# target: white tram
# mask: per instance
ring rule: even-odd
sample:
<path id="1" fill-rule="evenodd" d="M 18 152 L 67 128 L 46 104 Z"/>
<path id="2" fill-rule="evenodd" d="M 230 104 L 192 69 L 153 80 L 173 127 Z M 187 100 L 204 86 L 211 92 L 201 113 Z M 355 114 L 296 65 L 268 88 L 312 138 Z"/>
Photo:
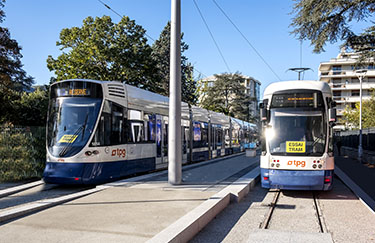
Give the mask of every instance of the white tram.
<path id="1" fill-rule="evenodd" d="M 47 134 L 47 161 L 43 176 L 45 182 L 60 184 L 97 184 L 117 179 L 128 175 L 145 172 L 167 167 L 168 161 L 168 98 L 160 95 L 118 82 L 87 80 L 67 80 L 51 84 Z M 252 140 L 256 134 L 255 125 L 197 107 L 182 103 L 181 121 L 182 131 L 182 153 L 183 163 L 200 161 L 239 152 L 244 150 L 244 145 Z"/>
<path id="2" fill-rule="evenodd" d="M 271 188 L 297 190 L 330 190 L 332 186 L 332 182 L 334 167 L 334 162 L 332 140 L 332 127 L 333 123 L 336 119 L 335 103 L 332 99 L 332 91 L 327 83 L 318 81 L 288 81 L 284 82 L 271 83 L 265 90 L 263 97 L 263 103 L 260 103 L 263 135 L 262 133 L 261 176 L 262 187 L 267 188 Z"/>

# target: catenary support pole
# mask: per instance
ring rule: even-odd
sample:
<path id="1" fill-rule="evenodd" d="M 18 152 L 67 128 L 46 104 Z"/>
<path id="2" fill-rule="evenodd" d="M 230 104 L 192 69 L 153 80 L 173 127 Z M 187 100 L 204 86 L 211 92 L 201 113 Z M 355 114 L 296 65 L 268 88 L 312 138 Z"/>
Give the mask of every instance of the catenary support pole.
<path id="1" fill-rule="evenodd" d="M 181 40 L 181 0 L 171 0 L 171 28 L 170 51 L 170 87 L 169 91 L 170 95 L 169 100 L 169 124 L 168 147 L 168 182 L 173 185 L 177 185 L 181 183 L 182 171 L 181 134 L 181 46 L 180 42 Z"/>

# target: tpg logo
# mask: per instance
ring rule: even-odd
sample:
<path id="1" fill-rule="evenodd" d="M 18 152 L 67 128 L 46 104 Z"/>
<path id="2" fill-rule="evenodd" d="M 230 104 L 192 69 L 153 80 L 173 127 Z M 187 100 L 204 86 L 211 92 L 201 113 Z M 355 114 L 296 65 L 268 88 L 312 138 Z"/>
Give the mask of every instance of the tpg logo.
<path id="1" fill-rule="evenodd" d="M 295 161 L 297 160 L 291 161 L 292 160 L 288 161 L 288 165 L 295 165 L 297 167 L 302 166 L 300 167 L 305 167 L 306 163 L 305 161 Z"/>
<path id="2" fill-rule="evenodd" d="M 119 157 L 125 158 L 126 154 L 126 150 L 125 149 L 121 149 L 117 148 L 117 149 L 112 150 L 112 156 L 116 156 L 117 155 Z"/>

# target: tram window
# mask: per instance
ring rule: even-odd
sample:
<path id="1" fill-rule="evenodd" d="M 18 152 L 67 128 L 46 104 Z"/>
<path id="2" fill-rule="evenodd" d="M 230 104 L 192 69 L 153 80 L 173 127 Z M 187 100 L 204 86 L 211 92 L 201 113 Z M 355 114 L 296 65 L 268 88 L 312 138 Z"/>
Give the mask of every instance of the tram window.
<path id="1" fill-rule="evenodd" d="M 114 104 L 112 104 L 112 121 L 111 138 L 111 145 L 115 145 L 125 143 L 124 134 L 124 128 L 123 109 L 121 106 Z"/>
<path id="2" fill-rule="evenodd" d="M 145 141 L 144 134 L 144 123 L 140 121 L 128 121 L 129 125 L 128 124 L 129 130 L 129 139 L 128 141 L 132 143 L 140 143 Z"/>
<path id="3" fill-rule="evenodd" d="M 125 135 L 126 127 L 126 109 L 119 105 L 112 102 L 106 100 L 104 104 L 103 110 L 93 139 L 90 146 L 106 146 L 122 144 L 126 144 L 126 133 Z"/>
<path id="4" fill-rule="evenodd" d="M 201 124 L 198 122 L 194 122 L 194 142 L 202 141 L 201 140 Z"/>
<path id="5" fill-rule="evenodd" d="M 204 146 L 208 146 L 208 130 L 207 126 L 201 129 L 201 146 L 206 147 Z"/>
<path id="6" fill-rule="evenodd" d="M 156 138 L 156 115 L 146 114 L 144 119 L 145 129 L 145 141 L 151 142 L 155 142 Z"/>
<path id="7" fill-rule="evenodd" d="M 217 145 L 220 146 L 222 145 L 222 139 L 223 133 L 221 128 L 218 128 L 217 131 Z"/>

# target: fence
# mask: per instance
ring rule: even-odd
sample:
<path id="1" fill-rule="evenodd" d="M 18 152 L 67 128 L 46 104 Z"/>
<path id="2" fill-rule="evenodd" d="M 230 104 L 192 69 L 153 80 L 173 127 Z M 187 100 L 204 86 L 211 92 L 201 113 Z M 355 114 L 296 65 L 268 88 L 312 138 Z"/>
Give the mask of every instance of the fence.
<path id="1" fill-rule="evenodd" d="M 335 142 L 341 141 L 341 146 L 349 147 L 357 149 L 359 145 L 359 130 L 350 130 L 348 131 L 342 131 L 337 133 L 335 137 Z M 365 150 L 371 151 L 375 151 L 375 128 L 365 128 L 367 129 L 362 129 L 362 148 Z"/>
<path id="2" fill-rule="evenodd" d="M 22 180 L 37 177 L 41 177 L 45 164 L 46 157 L 45 144 L 45 127 L 18 127 L 10 125 L 0 126 L 0 182 Z"/>

